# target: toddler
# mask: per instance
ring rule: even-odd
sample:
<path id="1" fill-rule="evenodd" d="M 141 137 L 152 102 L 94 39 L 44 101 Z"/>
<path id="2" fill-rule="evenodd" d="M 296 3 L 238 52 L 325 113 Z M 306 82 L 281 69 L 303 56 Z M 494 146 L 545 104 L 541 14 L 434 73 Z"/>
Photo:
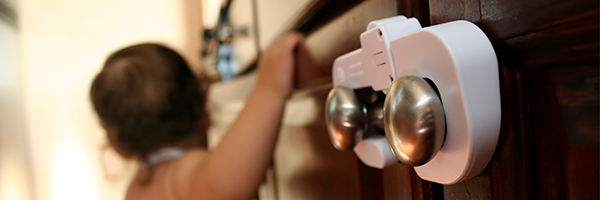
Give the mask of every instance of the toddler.
<path id="1" fill-rule="evenodd" d="M 211 151 L 201 148 L 202 140 L 210 123 L 205 107 L 205 96 L 200 92 L 199 83 L 182 57 L 172 50 L 158 44 L 144 44 L 128 47 L 112 54 L 106 61 L 102 70 L 95 78 L 92 84 L 90 94 L 95 110 L 106 133 L 110 144 L 122 157 L 140 162 L 140 166 L 126 193 L 127 200 L 140 199 L 149 200 L 154 199 L 185 200 L 208 199 L 250 199 L 254 197 L 270 163 L 283 113 L 285 102 L 292 93 L 295 62 L 294 50 L 303 38 L 297 33 L 289 33 L 277 41 L 264 52 L 259 62 L 257 83 L 247 100 L 246 105 L 217 147 Z"/>

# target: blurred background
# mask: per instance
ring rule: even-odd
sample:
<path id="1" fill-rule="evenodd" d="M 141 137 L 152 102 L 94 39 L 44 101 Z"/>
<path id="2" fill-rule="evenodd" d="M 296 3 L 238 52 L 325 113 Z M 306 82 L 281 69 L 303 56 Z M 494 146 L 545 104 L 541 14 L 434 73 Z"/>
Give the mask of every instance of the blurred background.
<path id="1" fill-rule="evenodd" d="M 199 58 L 191 49 L 199 50 L 199 39 L 192 40 L 189 32 L 200 32 L 202 1 L 133 0 L 129 1 L 111 0 L 104 1 L 54 0 L 47 1 L 29 0 L 0 0 L 0 200 L 57 199 L 123 199 L 129 179 L 136 166 L 122 160 L 113 152 L 105 148 L 107 143 L 89 100 L 89 89 L 92 79 L 100 70 L 105 58 L 117 49 L 140 42 L 158 42 L 171 47 L 188 57 L 188 62 L 198 64 Z M 216 2 L 206 1 L 210 5 Z"/>
<path id="2" fill-rule="evenodd" d="M 81 0 L 0 0 L 0 200 L 52 199 L 56 200 L 83 199 L 98 200 L 123 198 L 130 179 L 137 168 L 135 163 L 123 160 L 115 152 L 108 148 L 104 133 L 99 125 L 89 98 L 89 89 L 92 79 L 100 70 L 107 56 L 118 49 L 138 43 L 153 42 L 165 44 L 182 54 L 198 74 L 217 87 L 226 87 L 225 91 L 246 91 L 253 86 L 254 79 L 253 70 L 260 52 L 284 32 L 291 29 L 292 21 L 305 13 L 307 8 L 322 7 L 326 1 L 306 0 L 285 1 L 271 0 L 238 1 L 218 0 L 109 0 L 103 1 Z M 211 146 L 214 146 L 242 106 L 245 94 L 226 92 L 213 95 L 213 102 L 225 101 L 234 106 L 213 104 L 213 113 L 218 113 L 216 125 L 211 131 Z M 253 23 L 260 18 L 264 23 Z M 237 82 L 232 86 L 226 82 Z"/>

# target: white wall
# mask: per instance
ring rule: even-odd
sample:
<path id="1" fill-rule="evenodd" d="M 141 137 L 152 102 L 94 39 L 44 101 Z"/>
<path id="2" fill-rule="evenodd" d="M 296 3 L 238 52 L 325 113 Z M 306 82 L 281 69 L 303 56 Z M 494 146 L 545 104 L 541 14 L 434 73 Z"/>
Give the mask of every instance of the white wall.
<path id="1" fill-rule="evenodd" d="M 258 27 L 260 47 L 263 51 L 280 36 L 283 32 L 287 31 L 291 28 L 293 20 L 296 20 L 304 9 L 312 3 L 314 3 L 314 0 L 296 0 L 292 1 L 272 0 L 257 0 Z"/>
<path id="2" fill-rule="evenodd" d="M 8 24 L 8 23 L 0 19 L 0 200 L 26 200 L 31 199 L 31 170 L 26 138 L 26 121 L 24 113 L 22 69 L 20 65 L 19 42 L 19 37 L 17 28 Z"/>
<path id="3" fill-rule="evenodd" d="M 128 180 L 133 170 L 131 165 L 126 165 L 110 153 L 103 155 L 101 149 L 105 142 L 104 134 L 97 122 L 88 95 L 90 83 L 93 77 L 100 69 L 104 59 L 112 52 L 124 46 L 147 41 L 161 42 L 181 51 L 185 48 L 184 18 L 182 10 L 184 0 L 100 0 L 21 0 L 19 6 L 24 92 L 28 136 L 33 169 L 35 196 L 37 200 L 54 199 L 58 200 L 81 199 L 91 200 L 100 199 L 123 199 Z M 105 176 L 102 164 L 108 167 L 110 179 Z M 100 159 L 107 154 L 109 158 Z"/>
<path id="4" fill-rule="evenodd" d="M 202 0 L 202 6 L 203 10 L 202 11 L 203 21 L 203 25 L 208 28 L 216 28 L 216 27 L 218 20 L 220 9 L 222 6 L 224 2 L 224 0 Z M 252 1 L 250 0 L 245 0 L 248 1 Z"/>

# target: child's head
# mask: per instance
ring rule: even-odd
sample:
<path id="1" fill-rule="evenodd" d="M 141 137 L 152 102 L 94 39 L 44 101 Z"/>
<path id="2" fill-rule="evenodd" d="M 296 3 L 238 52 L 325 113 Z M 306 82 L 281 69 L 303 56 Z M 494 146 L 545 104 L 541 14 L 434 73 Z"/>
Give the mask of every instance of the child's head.
<path id="1" fill-rule="evenodd" d="M 200 92 L 198 81 L 182 57 L 174 51 L 166 47 L 155 44 L 141 44 L 125 48 L 114 53 L 107 59 L 102 70 L 95 78 L 92 84 L 90 95 L 96 111 L 107 134 L 111 146 L 125 158 L 144 160 L 148 154 L 162 147 L 174 145 L 199 131 L 204 133 L 205 127 L 199 122 L 206 119 L 204 104 L 205 100 L 204 95 Z"/>

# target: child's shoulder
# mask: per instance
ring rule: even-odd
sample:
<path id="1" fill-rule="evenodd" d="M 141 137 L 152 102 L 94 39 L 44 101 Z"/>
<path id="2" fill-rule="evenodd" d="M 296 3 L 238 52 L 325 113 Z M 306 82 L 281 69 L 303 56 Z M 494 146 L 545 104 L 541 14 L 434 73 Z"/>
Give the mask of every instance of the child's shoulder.
<path id="1" fill-rule="evenodd" d="M 197 171 L 198 167 L 200 167 L 208 154 L 208 152 L 206 149 L 198 148 L 193 148 L 187 150 L 181 157 L 176 160 L 170 168 L 174 171 L 175 178 L 180 180 L 190 177 L 193 173 Z"/>
<path id="2" fill-rule="evenodd" d="M 134 184 L 138 181 L 133 180 L 128 189 L 126 199 L 130 200 L 137 199 L 180 199 L 182 191 L 178 191 L 178 187 L 189 185 L 190 177 L 192 177 L 197 168 L 201 166 L 204 159 L 207 154 L 206 149 L 195 148 L 189 149 L 180 157 L 175 160 L 167 162 L 157 165 L 153 172 L 152 181 L 146 185 Z M 138 176 L 140 176 L 141 172 L 138 172 Z"/>
<path id="3" fill-rule="evenodd" d="M 186 193 L 190 188 L 187 187 L 194 185 L 192 177 L 197 177 L 198 168 L 201 167 L 203 162 L 208 154 L 206 149 L 196 148 L 189 149 L 168 168 L 171 173 L 171 181 L 174 181 L 172 190 L 178 197 L 185 196 Z"/>
<path id="4" fill-rule="evenodd" d="M 179 171 L 180 170 L 184 170 L 191 167 L 196 167 L 201 164 L 204 159 L 208 154 L 208 152 L 206 149 L 198 148 L 193 148 L 186 150 L 186 152 L 179 158 L 175 161 L 174 166 Z"/>

